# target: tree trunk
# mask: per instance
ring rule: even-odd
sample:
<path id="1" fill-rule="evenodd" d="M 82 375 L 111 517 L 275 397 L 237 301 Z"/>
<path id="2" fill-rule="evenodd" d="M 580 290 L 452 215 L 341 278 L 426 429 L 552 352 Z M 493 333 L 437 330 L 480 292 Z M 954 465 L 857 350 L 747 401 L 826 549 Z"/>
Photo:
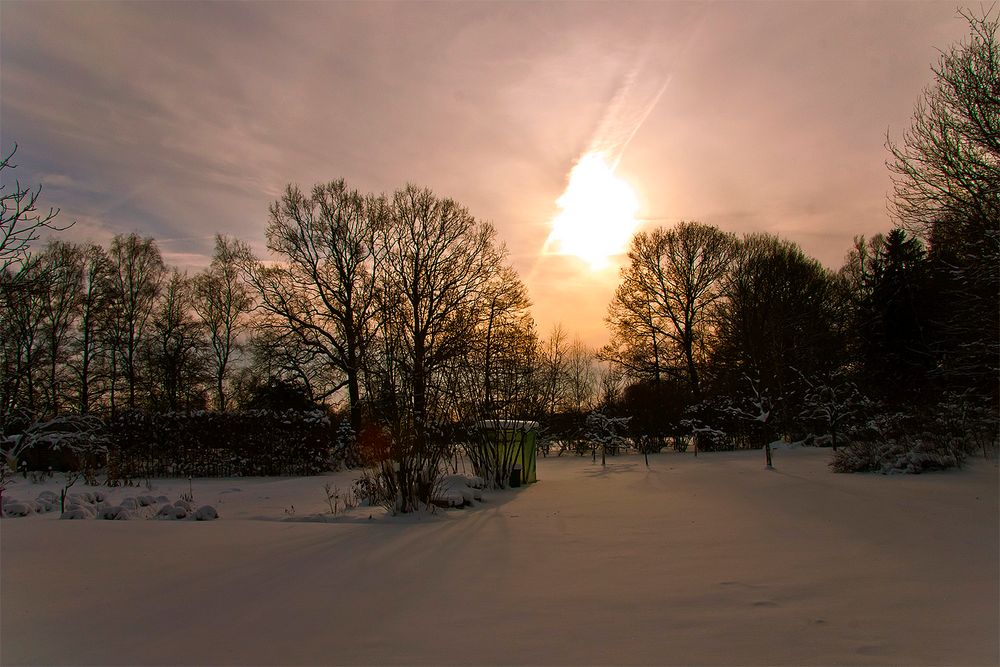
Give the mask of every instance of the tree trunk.
<path id="1" fill-rule="evenodd" d="M 79 409 L 81 414 L 88 414 L 89 410 L 89 379 L 91 358 L 90 353 L 90 341 L 89 326 L 87 322 L 83 322 L 84 334 L 82 344 L 82 351 L 80 375 Z"/>
<path id="2" fill-rule="evenodd" d="M 700 401 L 700 381 L 695 362 L 693 358 L 693 350 L 689 347 L 689 343 L 685 340 L 686 349 L 685 354 L 689 375 L 689 380 L 694 402 Z"/>
<path id="3" fill-rule="evenodd" d="M 356 438 L 360 434 L 362 426 L 362 414 L 361 407 L 359 375 L 357 368 L 353 366 L 349 370 L 347 376 L 349 399 L 350 420 L 352 429 Z"/>
<path id="4" fill-rule="evenodd" d="M 57 350 L 54 345 L 50 352 L 50 380 L 51 402 L 51 411 L 53 415 L 58 414 L 58 401 L 57 378 L 57 374 L 58 366 L 57 361 L 58 355 Z"/>
<path id="5" fill-rule="evenodd" d="M 413 398 L 415 451 L 419 457 L 424 454 L 426 443 L 426 381 L 424 364 L 425 348 L 422 336 L 417 336 L 414 345 L 413 375 L 412 384 Z"/>
<path id="6" fill-rule="evenodd" d="M 220 371 L 217 378 L 217 384 L 216 388 L 217 392 L 217 407 L 220 412 L 226 412 L 226 401 L 224 391 L 224 385 L 223 381 L 224 371 L 224 367 L 220 367 Z"/>
<path id="7" fill-rule="evenodd" d="M 112 350 L 111 354 L 112 360 L 111 365 L 110 388 L 110 407 L 112 418 L 116 415 L 117 411 L 116 398 L 116 387 L 118 374 L 117 369 L 117 350 Z"/>

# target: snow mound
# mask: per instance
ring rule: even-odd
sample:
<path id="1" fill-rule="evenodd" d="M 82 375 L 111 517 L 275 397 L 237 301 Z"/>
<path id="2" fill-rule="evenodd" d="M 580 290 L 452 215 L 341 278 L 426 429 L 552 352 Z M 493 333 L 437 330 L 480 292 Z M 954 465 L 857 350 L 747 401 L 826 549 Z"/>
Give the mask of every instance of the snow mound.
<path id="1" fill-rule="evenodd" d="M 52 504 L 59 502 L 59 496 L 55 492 L 46 490 L 48 491 L 42 491 L 38 496 L 38 500 L 41 502 L 46 502 Z"/>
<path id="2" fill-rule="evenodd" d="M 473 505 L 475 501 L 483 501 L 482 489 L 484 485 L 482 478 L 456 474 L 442 477 L 433 494 L 432 502 L 439 507 L 452 508 L 450 507 L 461 508 Z"/>
<path id="3" fill-rule="evenodd" d="M 183 519 L 186 515 L 186 511 L 182 508 L 172 505 L 163 505 L 158 511 L 155 518 L 171 520 L 177 519 Z"/>
<path id="4" fill-rule="evenodd" d="M 22 517 L 31 514 L 33 510 L 27 504 L 18 502 L 5 503 L 3 507 L 4 515 L 12 517 Z"/>
<path id="5" fill-rule="evenodd" d="M 213 520 L 219 517 L 215 508 L 208 505 L 204 505 L 194 512 L 193 517 L 198 521 Z"/>
<path id="6" fill-rule="evenodd" d="M 802 446 L 797 442 L 787 442 L 783 440 L 778 440 L 770 443 L 771 449 L 777 451 L 792 451 L 800 448 Z"/>
<path id="7" fill-rule="evenodd" d="M 92 519 L 97 517 L 98 511 L 96 507 L 90 505 L 77 503 L 67 503 L 66 508 L 60 518 L 67 518 L 67 514 L 73 514 L 73 516 L 68 518 L 80 519 Z"/>
<path id="8" fill-rule="evenodd" d="M 97 518 L 107 520 L 128 520 L 133 518 L 134 516 L 128 507 L 124 505 L 117 505 L 119 506 L 103 507 L 97 510 Z"/>
<path id="9" fill-rule="evenodd" d="M 42 513 L 46 513 L 54 511 L 59 505 L 59 501 L 57 500 L 51 502 L 47 500 L 43 500 L 41 497 L 37 500 L 38 508 L 35 512 Z"/>

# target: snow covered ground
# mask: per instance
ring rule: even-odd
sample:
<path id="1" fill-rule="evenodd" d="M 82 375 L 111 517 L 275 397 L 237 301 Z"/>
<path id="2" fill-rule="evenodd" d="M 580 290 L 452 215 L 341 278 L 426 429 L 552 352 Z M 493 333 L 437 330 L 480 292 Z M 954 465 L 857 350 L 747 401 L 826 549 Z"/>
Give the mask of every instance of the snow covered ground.
<path id="1" fill-rule="evenodd" d="M 764 470 L 762 452 L 654 455 L 647 470 L 639 457 L 611 458 L 606 469 L 580 458 L 540 458 L 536 486 L 492 493 L 471 508 L 402 519 L 361 507 L 340 518 L 330 517 L 323 484 L 349 488 L 350 474 L 290 479 L 193 480 L 153 480 L 152 489 L 102 489 L 112 502 L 143 494 L 174 500 L 192 491 L 195 505 L 216 507 L 216 521 L 60 521 L 58 511 L 0 521 L 0 664 L 140 665 L 237 664 L 904 664 L 999 664 L 998 470 L 995 462 L 975 460 L 962 470 L 918 476 L 837 475 L 827 471 L 828 450 L 776 451 L 774 471 Z M 30 501 L 57 481 L 38 486 L 22 480 L 6 493 Z"/>

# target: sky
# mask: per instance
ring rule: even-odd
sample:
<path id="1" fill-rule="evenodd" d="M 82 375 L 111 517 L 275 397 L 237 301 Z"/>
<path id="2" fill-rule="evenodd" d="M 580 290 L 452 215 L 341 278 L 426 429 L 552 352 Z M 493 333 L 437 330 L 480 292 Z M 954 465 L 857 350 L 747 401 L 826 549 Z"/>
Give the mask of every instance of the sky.
<path id="1" fill-rule="evenodd" d="M 604 150 L 615 176 L 634 192 L 638 230 L 694 219 L 739 234 L 767 231 L 788 238 L 831 269 L 839 268 L 854 236 L 889 230 L 885 136 L 901 137 L 941 49 L 962 40 L 968 29 L 953 3 L 869 2 L 588 2 L 448 3 L 426 2 L 41 3 L 0 1 L 0 144 L 5 154 L 17 143 L 15 176 L 24 184 L 42 185 L 44 204 L 61 208 L 60 220 L 77 222 L 62 237 L 107 243 L 114 234 L 133 232 L 156 238 L 167 262 L 194 273 L 209 263 L 215 233 L 239 237 L 264 256 L 268 206 L 290 182 L 305 188 L 339 178 L 363 192 L 391 192 L 411 182 L 464 204 L 475 217 L 492 222 L 528 288 L 539 333 L 544 337 L 557 322 L 592 346 L 607 342 L 604 319 L 624 258 L 614 254 L 597 268 L 548 241 L 571 170 L 586 154 Z"/>

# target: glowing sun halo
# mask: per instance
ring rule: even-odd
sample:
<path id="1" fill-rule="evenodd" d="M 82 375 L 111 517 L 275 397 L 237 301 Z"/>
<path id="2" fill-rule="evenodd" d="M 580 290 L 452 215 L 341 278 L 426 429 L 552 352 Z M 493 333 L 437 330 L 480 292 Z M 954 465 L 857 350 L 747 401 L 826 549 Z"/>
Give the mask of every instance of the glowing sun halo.
<path id="1" fill-rule="evenodd" d="M 608 164 L 604 153 L 592 152 L 582 156 L 570 173 L 568 186 L 556 203 L 561 210 L 553 219 L 549 240 L 559 254 L 574 255 L 589 264 L 592 270 L 598 270 L 607 266 L 609 257 L 622 253 L 639 223 L 635 217 L 639 209 L 638 199 L 629 184 L 615 175 L 613 167 Z"/>

